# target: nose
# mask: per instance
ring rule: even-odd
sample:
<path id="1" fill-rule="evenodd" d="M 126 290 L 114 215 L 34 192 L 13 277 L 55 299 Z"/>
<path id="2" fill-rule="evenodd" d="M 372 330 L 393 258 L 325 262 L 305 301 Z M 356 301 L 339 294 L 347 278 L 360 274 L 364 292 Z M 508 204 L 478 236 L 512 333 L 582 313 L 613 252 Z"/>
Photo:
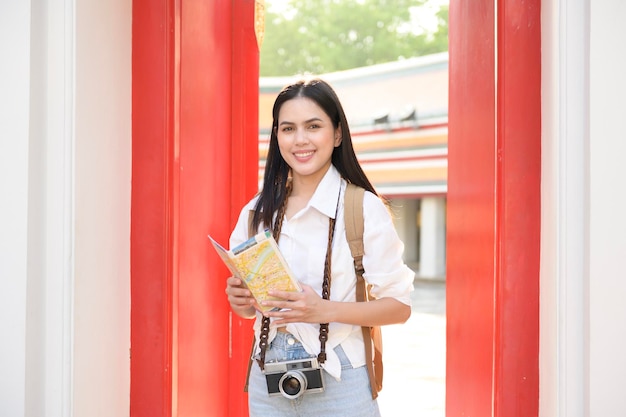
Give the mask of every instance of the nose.
<path id="1" fill-rule="evenodd" d="M 295 136 L 295 143 L 299 144 L 303 144 L 308 143 L 308 137 L 307 133 L 305 129 L 296 129 Z"/>

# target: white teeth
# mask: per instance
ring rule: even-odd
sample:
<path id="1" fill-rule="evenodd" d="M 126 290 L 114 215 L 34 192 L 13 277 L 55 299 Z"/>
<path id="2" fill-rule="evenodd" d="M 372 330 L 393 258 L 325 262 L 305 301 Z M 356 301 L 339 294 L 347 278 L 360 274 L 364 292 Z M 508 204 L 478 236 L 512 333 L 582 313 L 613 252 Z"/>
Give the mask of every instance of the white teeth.
<path id="1" fill-rule="evenodd" d="M 311 151 L 308 151 L 310 152 L 297 153 L 293 154 L 297 157 L 302 158 L 307 157 L 313 154 L 315 152 Z"/>

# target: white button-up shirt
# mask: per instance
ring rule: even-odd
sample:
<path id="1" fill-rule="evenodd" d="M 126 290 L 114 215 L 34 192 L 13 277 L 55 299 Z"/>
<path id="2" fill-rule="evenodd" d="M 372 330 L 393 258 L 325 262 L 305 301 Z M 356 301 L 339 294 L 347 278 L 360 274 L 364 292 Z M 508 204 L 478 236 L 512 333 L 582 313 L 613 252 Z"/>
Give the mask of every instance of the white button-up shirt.
<path id="1" fill-rule="evenodd" d="M 356 276 L 345 230 L 343 197 L 347 183 L 332 164 L 307 205 L 290 219 L 284 219 L 279 240 L 279 248 L 297 279 L 313 288 L 318 294 L 322 294 L 323 273 L 328 237 L 329 218 L 337 216 L 331 262 L 332 272 L 330 294 L 330 300 L 351 302 L 356 301 Z M 402 258 L 404 246 L 397 235 L 388 209 L 380 199 L 370 192 L 366 192 L 363 201 L 364 229 L 364 254 L 363 258 L 364 278 L 372 287 L 371 293 L 377 298 L 390 297 L 408 305 L 412 304 L 410 294 L 413 289 L 414 272 L 405 265 Z M 365 365 L 365 356 L 361 328 L 350 324 L 329 323 L 329 338 L 326 344 L 327 359 L 323 367 L 330 374 L 339 380 L 341 372 L 341 364 L 333 349 L 340 344 L 354 368 Z M 309 354 L 316 355 L 320 352 L 319 324 L 303 323 L 290 323 L 285 329 L 299 339 Z M 229 245 L 233 248 L 248 239 L 248 222 L 250 210 L 254 210 L 257 199 L 255 196 L 242 210 L 235 228 L 231 235 Z M 254 327 L 257 341 L 259 337 L 262 315 L 258 311 Z M 270 326 L 269 342 L 275 337 L 276 329 Z M 257 232 L 264 230 L 262 224 Z"/>

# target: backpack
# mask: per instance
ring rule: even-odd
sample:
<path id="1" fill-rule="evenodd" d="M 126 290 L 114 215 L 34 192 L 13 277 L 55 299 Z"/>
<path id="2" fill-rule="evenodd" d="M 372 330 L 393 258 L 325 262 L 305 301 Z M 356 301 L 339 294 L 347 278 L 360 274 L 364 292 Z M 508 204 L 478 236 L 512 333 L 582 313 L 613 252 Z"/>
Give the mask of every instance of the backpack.
<path id="1" fill-rule="evenodd" d="M 356 302 L 366 302 L 375 298 L 369 293 L 370 287 L 363 278 L 364 269 L 362 263 L 364 251 L 363 240 L 364 225 L 363 212 L 363 199 L 365 190 L 361 187 L 348 183 L 344 198 L 344 213 L 346 236 L 353 259 L 357 282 L 356 287 Z M 362 332 L 364 341 L 366 361 L 373 400 L 376 399 L 382 387 L 383 373 L 382 350 L 382 336 L 380 326 L 362 326 Z M 253 340 L 252 349 L 244 391 L 247 391 L 249 375 L 253 360 L 252 358 L 257 340 Z M 252 212 L 250 212 L 249 221 L 249 229 L 252 234 Z"/>
<path id="2" fill-rule="evenodd" d="M 362 260 L 364 252 L 363 241 L 364 222 L 363 217 L 363 203 L 364 189 L 353 184 L 348 184 L 344 199 L 344 213 L 346 236 L 354 262 L 354 266 L 357 280 L 356 289 L 356 300 L 360 302 L 375 299 L 370 293 L 370 287 L 363 278 L 364 269 L 362 264 Z M 382 388 L 383 373 L 382 350 L 382 335 L 380 326 L 363 326 L 362 330 L 365 347 L 366 361 L 373 400 Z"/>

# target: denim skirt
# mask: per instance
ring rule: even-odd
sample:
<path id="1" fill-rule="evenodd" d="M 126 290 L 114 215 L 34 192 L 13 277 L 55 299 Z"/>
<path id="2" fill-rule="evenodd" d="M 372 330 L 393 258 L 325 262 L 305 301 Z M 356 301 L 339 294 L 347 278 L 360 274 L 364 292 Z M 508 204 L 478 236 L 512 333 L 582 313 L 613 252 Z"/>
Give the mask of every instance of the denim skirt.
<path id="1" fill-rule="evenodd" d="M 323 370 L 321 372 L 324 385 L 324 392 L 306 392 L 294 399 L 287 398 L 281 394 L 270 396 L 265 376 L 256 361 L 253 362 L 250 374 L 248 390 L 249 412 L 249 417 L 308 417 L 331 416 L 354 417 L 380 417 L 377 401 L 372 399 L 370 385 L 366 366 L 353 368 L 350 363 L 342 348 L 339 346 L 334 349 L 340 359 L 342 367 L 341 381 L 338 381 Z M 266 352 L 266 363 L 273 361 L 289 361 L 311 357 L 305 350 L 300 342 L 291 334 L 278 332 L 275 339 L 270 343 Z"/>

